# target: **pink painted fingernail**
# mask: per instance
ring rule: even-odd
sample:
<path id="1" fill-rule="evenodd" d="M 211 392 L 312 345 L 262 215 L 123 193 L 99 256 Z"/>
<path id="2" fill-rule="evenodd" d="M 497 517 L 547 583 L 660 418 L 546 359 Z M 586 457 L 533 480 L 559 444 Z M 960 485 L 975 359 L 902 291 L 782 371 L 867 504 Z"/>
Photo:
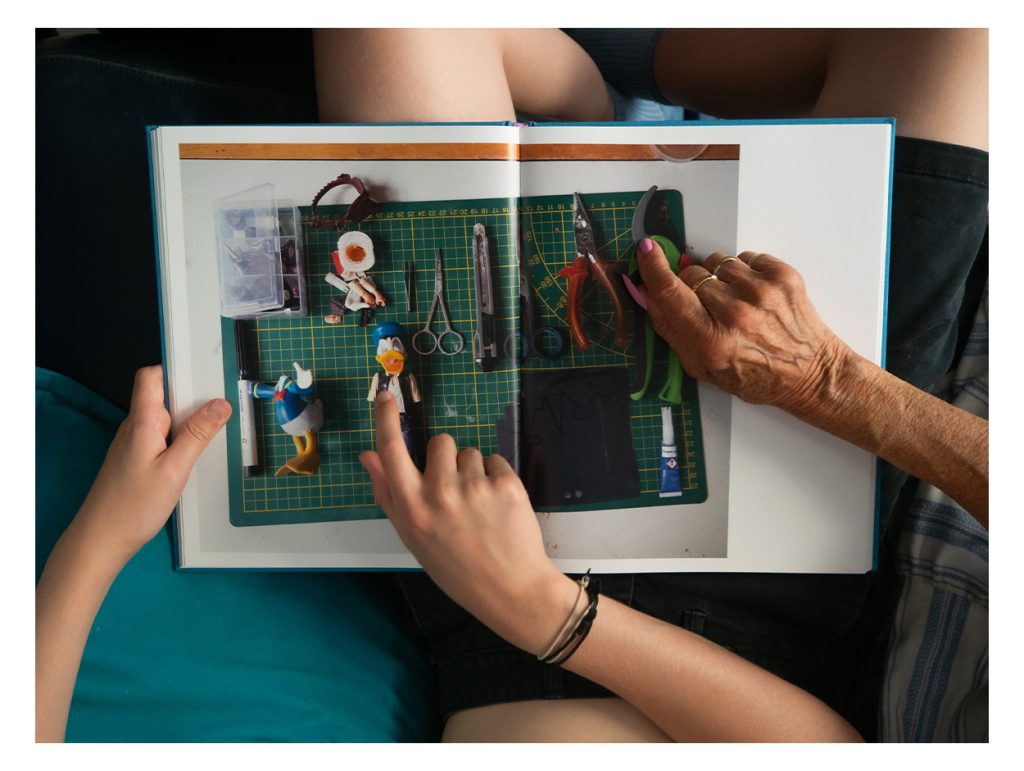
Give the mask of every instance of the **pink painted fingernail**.
<path id="1" fill-rule="evenodd" d="M 645 237 L 638 242 L 637 246 L 642 255 L 646 255 L 650 253 L 653 249 L 654 244 L 650 238 Z"/>
<path id="2" fill-rule="evenodd" d="M 642 292 L 642 288 L 635 285 L 628 276 L 623 275 L 622 278 L 624 284 L 629 293 L 636 303 L 644 310 L 648 309 L 646 298 Z"/>

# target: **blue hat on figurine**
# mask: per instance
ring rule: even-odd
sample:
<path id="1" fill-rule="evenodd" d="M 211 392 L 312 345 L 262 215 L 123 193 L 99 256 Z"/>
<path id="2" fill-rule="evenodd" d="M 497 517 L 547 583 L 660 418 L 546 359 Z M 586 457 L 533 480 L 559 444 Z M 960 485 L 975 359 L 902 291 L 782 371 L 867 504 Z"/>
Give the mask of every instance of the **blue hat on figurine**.
<path id="1" fill-rule="evenodd" d="M 374 345 L 377 347 L 382 339 L 396 337 L 403 338 L 405 334 L 404 328 L 399 323 L 389 321 L 383 322 L 375 326 L 373 330 L 373 335 Z"/>

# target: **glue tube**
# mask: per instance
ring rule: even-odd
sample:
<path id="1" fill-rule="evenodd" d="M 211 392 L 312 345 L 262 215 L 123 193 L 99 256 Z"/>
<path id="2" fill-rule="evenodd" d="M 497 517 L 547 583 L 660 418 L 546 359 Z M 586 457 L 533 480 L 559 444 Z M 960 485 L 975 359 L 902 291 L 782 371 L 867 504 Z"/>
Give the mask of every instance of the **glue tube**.
<path id="1" fill-rule="evenodd" d="M 675 442 L 671 405 L 661 406 L 662 430 L 661 467 L 659 497 L 673 497 L 682 495 L 678 466 L 677 449 Z"/>

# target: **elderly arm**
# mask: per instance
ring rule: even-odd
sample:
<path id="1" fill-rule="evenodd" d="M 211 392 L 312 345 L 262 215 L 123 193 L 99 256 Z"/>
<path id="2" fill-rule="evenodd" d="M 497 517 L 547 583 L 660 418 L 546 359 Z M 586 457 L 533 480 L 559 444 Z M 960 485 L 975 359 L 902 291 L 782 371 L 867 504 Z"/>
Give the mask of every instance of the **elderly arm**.
<path id="1" fill-rule="evenodd" d="M 763 253 L 745 252 L 736 257 L 716 253 L 708 257 L 703 266 L 687 266 L 677 276 L 670 271 L 658 245 L 646 239 L 637 247 L 653 325 L 677 352 L 686 372 L 753 403 L 774 405 L 815 426 L 864 449 L 945 491 L 987 527 L 988 517 L 988 422 L 949 404 L 897 378 L 858 355 L 824 325 L 810 301 L 799 273 L 780 259 Z"/>
<path id="2" fill-rule="evenodd" d="M 904 471 L 937 487 L 955 500 L 987 528 L 988 522 L 988 421 L 958 408 L 899 379 L 846 348 L 838 356 L 807 398 L 786 408 L 793 415 L 888 461 Z"/>

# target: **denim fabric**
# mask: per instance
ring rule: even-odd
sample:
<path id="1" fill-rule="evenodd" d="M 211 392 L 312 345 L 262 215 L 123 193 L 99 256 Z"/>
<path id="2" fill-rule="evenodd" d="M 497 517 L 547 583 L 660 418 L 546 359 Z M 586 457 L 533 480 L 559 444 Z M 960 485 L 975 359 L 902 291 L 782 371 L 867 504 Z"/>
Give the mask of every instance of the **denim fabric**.
<path id="1" fill-rule="evenodd" d="M 653 73 L 653 61 L 656 44 L 663 30 L 656 28 L 565 28 L 564 32 L 583 48 L 596 64 L 607 82 L 627 98 L 636 98 L 658 102 L 667 102 L 656 85 Z"/>
<path id="2" fill-rule="evenodd" d="M 884 647 L 885 586 L 892 567 L 883 563 L 881 572 L 864 575 L 659 574 L 599 576 L 602 592 L 638 610 L 698 633 L 817 695 L 852 720 L 867 737 L 874 735 L 881 668 L 875 657 Z M 926 389 L 948 370 L 957 351 L 965 298 L 975 305 L 987 274 L 987 152 L 922 140 L 897 137 L 893 194 L 887 366 L 894 374 Z M 424 573 L 396 574 L 432 659 L 442 720 L 462 709 L 516 700 L 575 698 L 610 695 L 606 690 L 571 673 L 539 663 L 535 657 L 509 646 L 446 597 Z M 882 539 L 889 521 L 904 512 L 905 504 L 896 505 L 907 476 L 889 465 L 882 464 Z M 881 560 L 889 554 L 883 545 Z"/>

